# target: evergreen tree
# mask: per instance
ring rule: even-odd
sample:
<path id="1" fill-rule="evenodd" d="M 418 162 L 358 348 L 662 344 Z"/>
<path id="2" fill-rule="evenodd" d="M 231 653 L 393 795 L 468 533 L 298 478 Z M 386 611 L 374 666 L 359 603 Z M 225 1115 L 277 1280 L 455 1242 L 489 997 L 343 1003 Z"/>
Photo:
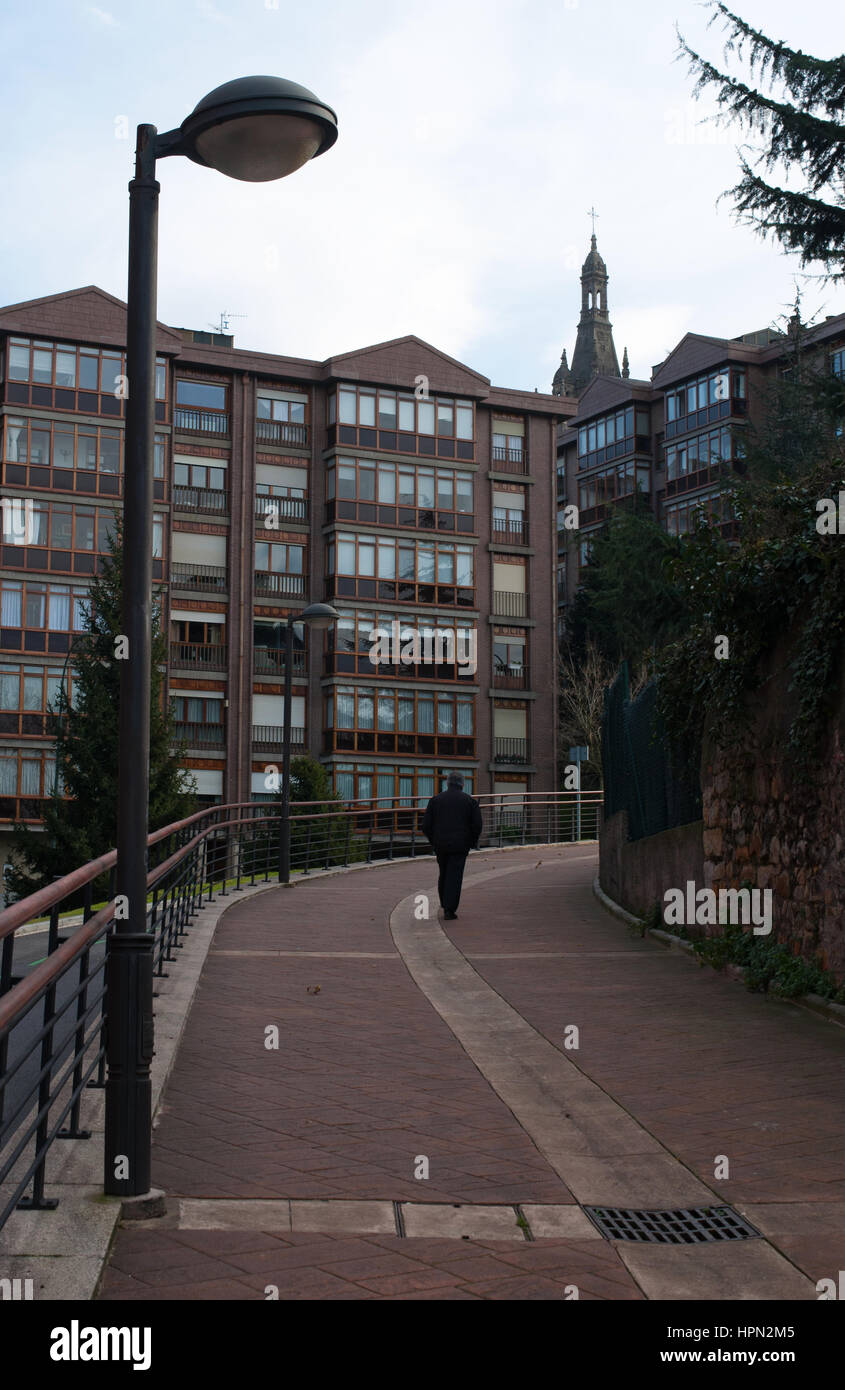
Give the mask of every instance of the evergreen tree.
<path id="1" fill-rule="evenodd" d="M 116 640 L 121 633 L 122 531 L 119 519 L 98 573 L 91 584 L 84 610 L 84 631 L 74 637 L 71 657 L 74 697 L 70 704 L 65 683 L 50 714 L 55 743 L 57 776 L 65 790 L 55 787 L 43 810 L 43 833 L 21 824 L 14 829 L 9 888 L 14 897 L 24 896 L 115 847 L 118 781 L 120 659 L 116 659 Z M 195 797 L 180 761 L 182 750 L 175 745 L 172 716 L 163 701 L 163 673 L 167 656 L 158 603 L 153 608 L 151 684 L 149 826 L 152 831 L 188 815 L 195 809 Z M 104 884 L 99 882 L 94 892 L 103 892 Z"/>
<path id="2" fill-rule="evenodd" d="M 714 19 L 723 19 L 729 32 L 724 51 L 748 62 L 750 83 L 759 79 L 769 94 L 723 71 L 694 51 L 678 33 L 680 46 L 697 78 L 695 93 L 715 86 L 721 121 L 737 120 L 763 143 L 749 158 L 740 151 L 741 181 L 730 191 L 741 220 L 764 236 L 771 235 L 786 251 L 799 253 L 802 266 L 822 265 L 825 281 L 845 280 L 845 189 L 842 172 L 845 155 L 845 55 L 825 61 L 771 39 L 735 14 L 720 0 L 713 0 Z M 779 167 L 801 187 L 785 187 L 766 179 Z"/>
<path id="3" fill-rule="evenodd" d="M 331 787 L 328 769 L 308 753 L 291 760 L 290 819 L 291 868 L 294 872 L 305 865 L 307 859 L 311 868 L 357 861 L 363 857 L 363 848 L 355 841 L 356 828 L 365 829 L 365 817 L 351 818 L 345 813 L 342 798 Z M 257 828 L 244 850 L 244 873 L 263 872 L 268 865 L 273 872 L 276 867 L 280 828 L 276 819 Z M 282 791 L 281 787 L 265 805 L 265 813 L 271 817 L 281 816 Z M 301 819 L 316 816 L 321 819 Z"/>
<path id="4" fill-rule="evenodd" d="M 669 575 L 665 561 L 679 553 L 679 540 L 665 532 L 643 505 L 642 510 L 617 512 L 598 534 L 588 562 L 581 572 L 581 583 L 567 617 L 570 658 L 580 665 L 586 661 L 591 641 L 595 643 L 600 655 L 615 666 L 627 659 L 632 673 L 632 684 L 636 687 L 649 664 L 650 654 L 684 627 L 685 606 L 682 592 Z"/>

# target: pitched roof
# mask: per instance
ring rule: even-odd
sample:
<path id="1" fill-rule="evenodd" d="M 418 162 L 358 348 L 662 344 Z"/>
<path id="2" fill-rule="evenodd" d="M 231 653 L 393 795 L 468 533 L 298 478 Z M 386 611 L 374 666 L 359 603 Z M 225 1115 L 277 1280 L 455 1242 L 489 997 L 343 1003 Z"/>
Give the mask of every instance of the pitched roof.
<path id="1" fill-rule="evenodd" d="M 478 397 L 489 395 L 491 384 L 489 378 L 453 358 L 415 335 L 408 335 L 334 356 L 326 360 L 324 366 L 327 376 L 384 383 L 408 389 L 418 375 L 428 377 L 431 389 Z"/>
<path id="2" fill-rule="evenodd" d="M 126 303 L 93 284 L 57 294 L 49 295 L 0 308 L 0 329 L 5 331 L 122 347 L 126 344 Z M 178 352 L 184 344 L 180 335 L 161 322 L 157 322 L 156 348 L 160 351 Z"/>

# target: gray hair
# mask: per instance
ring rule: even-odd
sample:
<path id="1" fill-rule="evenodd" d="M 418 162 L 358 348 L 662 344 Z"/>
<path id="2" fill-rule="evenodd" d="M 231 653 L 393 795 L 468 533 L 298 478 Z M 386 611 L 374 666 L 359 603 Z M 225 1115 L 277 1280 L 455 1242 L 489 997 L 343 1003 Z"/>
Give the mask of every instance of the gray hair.
<path id="1" fill-rule="evenodd" d="M 459 772 L 449 772 L 447 779 L 447 787 L 457 787 L 462 789 L 464 785 L 464 778 Z"/>

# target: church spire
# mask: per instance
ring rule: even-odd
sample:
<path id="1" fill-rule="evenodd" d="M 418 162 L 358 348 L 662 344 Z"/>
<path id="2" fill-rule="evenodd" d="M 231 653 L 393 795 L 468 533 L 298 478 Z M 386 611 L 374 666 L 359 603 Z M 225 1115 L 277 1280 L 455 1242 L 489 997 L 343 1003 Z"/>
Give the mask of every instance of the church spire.
<path id="1" fill-rule="evenodd" d="M 626 345 L 623 351 L 622 374 L 622 379 L 628 379 L 630 376 L 630 370 L 627 346 Z"/>
<path id="2" fill-rule="evenodd" d="M 595 375 L 621 376 L 612 333 L 612 325 L 609 319 L 607 296 L 608 275 L 606 265 L 598 251 L 596 236 L 593 229 L 590 249 L 582 267 L 581 276 L 582 296 L 581 313 L 571 367 L 572 389 L 579 394 Z"/>

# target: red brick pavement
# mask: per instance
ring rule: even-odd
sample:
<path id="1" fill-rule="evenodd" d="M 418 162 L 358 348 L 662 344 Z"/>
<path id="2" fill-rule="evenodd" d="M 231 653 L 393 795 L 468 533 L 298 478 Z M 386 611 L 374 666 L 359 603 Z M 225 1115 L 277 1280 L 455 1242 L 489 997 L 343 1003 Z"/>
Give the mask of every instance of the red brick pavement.
<path id="1" fill-rule="evenodd" d="M 573 1197 L 410 978 L 389 933 L 389 914 L 400 898 L 431 885 L 435 866 L 426 861 L 320 879 L 236 904 L 220 920 L 154 1130 L 153 1181 L 173 1198 L 360 1198 L 491 1203 L 569 1203 Z M 449 935 L 485 979 L 558 1048 L 570 1023 L 580 1028 L 580 1049 L 566 1054 L 713 1187 L 714 1155 L 729 1155 L 732 1180 L 719 1186 L 726 1201 L 795 1201 L 843 1195 L 841 1080 L 845 1035 L 803 1012 L 767 1002 L 655 945 L 632 937 L 597 906 L 589 888 L 595 868 L 583 848 L 471 856 L 460 916 Z M 100 1298 L 262 1299 L 271 1284 L 282 1299 L 564 1299 L 575 1284 L 581 1298 L 616 1299 L 642 1296 L 612 1245 L 599 1240 L 491 1241 L 171 1229 L 153 1224 L 119 1229 Z M 843 1241 L 834 1237 L 821 1248 L 800 1236 L 776 1243 L 815 1279 L 822 1277 Z M 473 877 L 504 865 L 526 871 L 472 887 Z M 230 953 L 274 952 L 370 952 L 378 958 Z M 430 1160 L 429 1182 L 414 1180 L 414 1159 L 424 1153 Z M 279 1051 L 265 1049 L 265 1028 L 280 1028 Z M 536 951 L 547 959 L 505 959 Z"/>

